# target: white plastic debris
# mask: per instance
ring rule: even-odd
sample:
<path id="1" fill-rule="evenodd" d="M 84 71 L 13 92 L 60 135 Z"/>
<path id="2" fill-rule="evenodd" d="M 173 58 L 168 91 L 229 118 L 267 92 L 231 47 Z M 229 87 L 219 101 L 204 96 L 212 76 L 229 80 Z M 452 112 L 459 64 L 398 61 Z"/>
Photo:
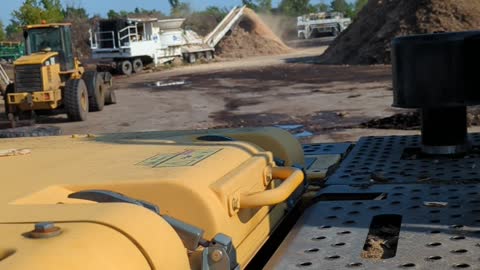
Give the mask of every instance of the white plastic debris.
<path id="1" fill-rule="evenodd" d="M 0 157 L 6 157 L 13 156 L 26 155 L 31 153 L 31 150 L 29 149 L 8 149 L 6 150 L 0 150 Z"/>

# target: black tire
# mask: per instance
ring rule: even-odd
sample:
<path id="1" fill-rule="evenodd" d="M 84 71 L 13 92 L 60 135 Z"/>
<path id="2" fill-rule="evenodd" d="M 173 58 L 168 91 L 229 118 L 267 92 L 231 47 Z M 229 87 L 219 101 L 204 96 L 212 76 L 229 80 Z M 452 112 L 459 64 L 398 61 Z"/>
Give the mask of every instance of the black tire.
<path id="1" fill-rule="evenodd" d="M 110 90 L 107 90 L 105 98 L 105 104 L 107 105 L 116 104 L 117 102 L 115 91 L 112 89 L 108 89 Z"/>
<path id="2" fill-rule="evenodd" d="M 86 85 L 88 91 L 89 99 L 89 112 L 102 111 L 105 103 L 105 94 L 104 87 L 102 87 L 102 82 L 103 80 L 99 73 L 95 71 L 87 71 L 82 77 Z"/>
<path id="3" fill-rule="evenodd" d="M 205 58 L 207 62 L 209 62 L 213 60 L 213 52 L 211 51 L 206 51 L 205 54 Z"/>
<path id="4" fill-rule="evenodd" d="M 108 72 L 102 72 L 100 74 L 103 81 L 103 84 L 102 84 L 105 88 L 105 105 L 107 105 L 116 104 L 117 102 L 115 92 L 112 88 L 111 90 L 112 84 L 112 74 Z"/>
<path id="5" fill-rule="evenodd" d="M 195 53 L 189 53 L 187 57 L 188 57 L 188 63 L 192 64 L 196 63 L 197 57 Z"/>
<path id="6" fill-rule="evenodd" d="M 88 91 L 84 81 L 81 79 L 71 79 L 66 82 L 64 93 L 64 100 L 65 110 L 68 116 L 71 121 L 86 121 L 89 108 L 89 104 Z"/>
<path id="7" fill-rule="evenodd" d="M 133 67 L 131 62 L 127 60 L 123 60 L 125 61 L 118 62 L 117 64 L 119 72 L 124 75 L 131 75 L 133 71 Z"/>
<path id="8" fill-rule="evenodd" d="M 6 87 L 5 92 L 3 96 L 4 100 L 4 103 L 5 115 L 7 115 L 11 112 L 10 111 L 8 100 L 8 94 L 13 93 L 15 92 L 15 88 L 13 82 Z"/>
<path id="9" fill-rule="evenodd" d="M 144 66 L 143 61 L 139 58 L 137 58 L 132 61 L 133 71 L 135 73 L 139 73 L 143 71 Z"/>
<path id="10" fill-rule="evenodd" d="M 35 126 L 33 127 L 23 127 L 0 130 L 0 138 L 7 138 L 30 137 L 34 137 L 53 136 L 57 136 L 62 134 L 62 132 L 61 128 L 57 127 L 47 126 L 46 127 L 42 126 L 42 127 Z"/>

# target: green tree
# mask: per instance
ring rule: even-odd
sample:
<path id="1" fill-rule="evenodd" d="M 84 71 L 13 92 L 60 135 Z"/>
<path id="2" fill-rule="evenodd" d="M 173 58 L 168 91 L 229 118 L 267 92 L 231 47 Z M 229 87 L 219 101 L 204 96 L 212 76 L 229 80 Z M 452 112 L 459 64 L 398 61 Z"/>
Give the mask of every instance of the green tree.
<path id="1" fill-rule="evenodd" d="M 207 16 L 211 16 L 215 18 L 217 22 L 219 22 L 228 14 L 229 10 L 225 9 L 221 9 L 215 6 L 210 6 L 206 8 L 204 12 Z"/>
<path id="2" fill-rule="evenodd" d="M 172 8 L 173 9 L 177 8 L 180 4 L 180 0 L 169 0 L 169 2 Z"/>
<path id="3" fill-rule="evenodd" d="M 90 22 L 90 19 L 85 9 L 79 5 L 75 5 L 71 3 L 69 3 L 63 12 L 64 14 L 64 21 L 72 24 L 71 28 L 72 34 L 72 41 L 75 49 L 75 53 L 77 57 L 84 58 L 90 54 L 90 49 L 89 38 L 90 40 L 89 30 L 92 25 Z"/>
<path id="4" fill-rule="evenodd" d="M 251 9 L 255 10 L 257 7 L 255 3 L 254 4 L 254 0 L 242 0 L 242 4 Z"/>
<path id="5" fill-rule="evenodd" d="M 118 13 L 115 11 L 111 9 L 111 10 L 108 11 L 107 15 L 108 19 L 115 19 L 120 17 L 119 13 Z"/>
<path id="6" fill-rule="evenodd" d="M 47 22 L 62 22 L 64 18 L 64 14 L 62 10 L 62 6 L 59 0 L 25 0 L 21 7 L 17 10 L 12 12 L 12 21 L 19 25 L 37 24 L 42 22 L 43 20 Z"/>
<path id="7" fill-rule="evenodd" d="M 290 16 L 298 16 L 310 13 L 315 12 L 315 7 L 311 5 L 309 0 L 282 0 L 279 6 L 279 10 L 284 14 Z"/>
<path id="8" fill-rule="evenodd" d="M 114 19 L 127 18 L 130 13 L 124 10 L 119 10 L 121 11 L 117 12 L 113 10 L 109 10 L 107 14 L 108 19 Z"/>
<path id="9" fill-rule="evenodd" d="M 80 7 L 68 6 L 67 6 L 63 13 L 65 18 L 80 18 L 84 19 L 89 17 L 85 9 Z"/>
<path id="10" fill-rule="evenodd" d="M 11 22 L 5 29 L 6 35 L 8 40 L 18 41 L 22 39 L 22 29 L 20 24 L 13 20 L 11 20 Z"/>
<path id="11" fill-rule="evenodd" d="M 0 21 L 0 41 L 2 41 L 6 39 L 6 35 L 3 23 L 4 22 Z"/>
<path id="12" fill-rule="evenodd" d="M 322 2 L 323 3 L 320 3 L 314 6 L 318 12 L 328 12 L 329 8 L 330 7 L 326 4 Z"/>
<path id="13" fill-rule="evenodd" d="M 42 12 L 42 19 L 47 21 L 50 22 L 62 22 L 64 18 L 64 15 L 62 5 L 60 0 L 41 0 L 41 6 L 43 7 Z"/>
<path id="14" fill-rule="evenodd" d="M 256 11 L 256 12 L 269 13 L 271 12 L 272 8 L 272 0 L 242 0 L 242 3 L 248 7 Z"/>
<path id="15" fill-rule="evenodd" d="M 340 12 L 342 13 L 348 17 L 353 17 L 354 15 L 354 8 L 352 4 L 347 3 L 347 1 L 345 0 L 332 0 L 331 4 L 330 5 L 330 9 L 333 11 Z"/>
<path id="16" fill-rule="evenodd" d="M 130 16 L 137 17 L 145 17 L 164 18 L 167 16 L 161 12 L 154 9 L 153 10 L 149 10 L 137 7 L 138 8 L 135 8 L 133 12 L 129 12 L 122 10 L 118 12 L 111 10 L 108 11 L 107 16 L 110 19 L 114 19 L 125 18 Z"/>
<path id="17" fill-rule="evenodd" d="M 148 17 L 160 18 L 164 18 L 167 16 L 161 12 L 155 9 L 149 10 L 137 7 L 134 11 L 128 14 L 129 15 L 131 15 L 143 17 L 149 16 Z"/>

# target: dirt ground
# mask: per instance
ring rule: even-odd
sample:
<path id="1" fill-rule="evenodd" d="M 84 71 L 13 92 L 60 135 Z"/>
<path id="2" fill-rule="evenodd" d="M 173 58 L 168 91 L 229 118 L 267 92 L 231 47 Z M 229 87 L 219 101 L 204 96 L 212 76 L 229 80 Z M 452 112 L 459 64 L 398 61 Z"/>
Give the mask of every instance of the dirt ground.
<path id="1" fill-rule="evenodd" d="M 115 77 L 115 85 L 118 101 L 117 105 L 108 106 L 101 112 L 90 113 L 87 122 L 68 122 L 65 115 L 41 116 L 38 121 L 40 125 L 51 125 L 61 127 L 64 134 L 126 132 L 135 131 L 201 129 L 227 127 L 269 126 L 279 124 L 303 124 L 303 129 L 315 135 L 308 139 L 315 142 L 352 141 L 362 136 L 388 134 L 414 134 L 418 131 L 364 129 L 361 124 L 372 119 L 390 116 L 403 110 L 391 108 L 392 98 L 391 67 L 387 65 L 369 66 L 328 66 L 315 63 L 317 56 L 325 52 L 326 46 L 297 49 L 292 53 L 285 55 L 258 57 L 225 62 L 219 61 L 215 63 L 185 66 L 158 72 L 149 72 L 129 77 Z"/>

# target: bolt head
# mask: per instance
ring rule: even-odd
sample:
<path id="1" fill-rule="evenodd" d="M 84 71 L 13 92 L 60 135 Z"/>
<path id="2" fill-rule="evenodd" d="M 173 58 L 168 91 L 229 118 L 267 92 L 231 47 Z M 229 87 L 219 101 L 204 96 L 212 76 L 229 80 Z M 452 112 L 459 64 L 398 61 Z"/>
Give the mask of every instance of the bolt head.
<path id="1" fill-rule="evenodd" d="M 35 226 L 35 232 L 47 232 L 52 230 L 56 227 L 55 226 L 53 222 L 42 222 L 40 223 L 36 223 Z"/>
<path id="2" fill-rule="evenodd" d="M 216 249 L 210 254 L 210 258 L 215 262 L 218 262 L 222 260 L 223 256 L 224 255 L 222 250 Z"/>

